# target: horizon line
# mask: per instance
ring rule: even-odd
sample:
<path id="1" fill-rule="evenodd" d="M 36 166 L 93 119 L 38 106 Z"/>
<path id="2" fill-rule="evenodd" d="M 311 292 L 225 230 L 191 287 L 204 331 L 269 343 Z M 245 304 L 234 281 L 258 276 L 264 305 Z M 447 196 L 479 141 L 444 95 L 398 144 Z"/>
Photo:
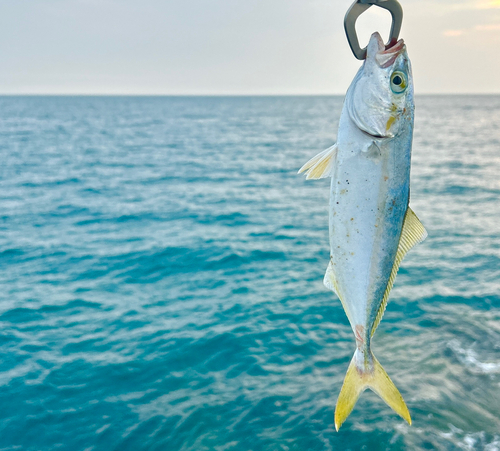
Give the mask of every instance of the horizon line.
<path id="1" fill-rule="evenodd" d="M 203 94 L 176 94 L 154 93 L 0 93 L 0 97 L 334 97 L 345 96 L 345 93 L 325 93 L 305 94 L 301 93 L 289 94 L 275 94 L 271 93 L 261 94 L 250 94 L 246 93 L 238 94 L 231 93 Z M 418 96 L 499 96 L 500 92 L 481 93 L 469 92 L 453 92 L 441 93 L 423 92 L 414 94 Z"/>

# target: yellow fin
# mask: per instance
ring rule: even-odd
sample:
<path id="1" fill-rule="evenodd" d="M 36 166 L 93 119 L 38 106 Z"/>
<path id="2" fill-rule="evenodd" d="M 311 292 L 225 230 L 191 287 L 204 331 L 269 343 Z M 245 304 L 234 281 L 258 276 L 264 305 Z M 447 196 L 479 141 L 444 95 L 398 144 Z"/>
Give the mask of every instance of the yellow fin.
<path id="1" fill-rule="evenodd" d="M 337 151 L 337 146 L 336 144 L 323 151 L 315 156 L 302 166 L 298 172 L 299 173 L 306 171 L 307 179 L 318 179 L 330 177 L 333 175 L 333 171 L 334 163 L 336 159 Z"/>
<path id="2" fill-rule="evenodd" d="M 368 388 L 372 389 L 376 393 L 399 415 L 411 425 L 411 418 L 407 407 L 400 393 L 383 368 L 370 350 L 371 364 L 368 369 L 360 369 L 356 361 L 362 360 L 363 356 L 357 349 L 348 368 L 337 402 L 335 412 L 335 426 L 337 431 L 351 413 L 361 393 Z"/>
<path id="3" fill-rule="evenodd" d="M 409 250 L 417 244 L 423 241 L 427 236 L 427 232 L 415 213 L 408 207 L 403 224 L 401 235 L 396 256 L 387 286 L 384 295 L 383 300 L 380 306 L 371 332 L 372 337 L 382 318 L 386 308 L 390 292 L 392 288 L 400 265 L 404 257 Z"/>

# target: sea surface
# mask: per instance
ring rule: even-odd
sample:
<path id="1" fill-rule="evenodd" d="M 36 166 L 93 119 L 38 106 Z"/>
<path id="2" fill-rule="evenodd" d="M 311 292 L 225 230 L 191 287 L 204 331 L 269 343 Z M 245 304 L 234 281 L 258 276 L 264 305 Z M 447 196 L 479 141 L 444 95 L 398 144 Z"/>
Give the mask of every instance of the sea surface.
<path id="1" fill-rule="evenodd" d="M 365 392 L 338 434 L 332 421 L 335 403 L 356 342 L 336 295 L 323 288 L 322 280 L 328 261 L 328 180 L 306 181 L 296 171 L 307 159 L 334 143 L 343 97 L 0 97 L 0 450 L 310 451 L 315 450 L 500 450 L 500 96 L 417 96 L 410 204 L 428 230 L 429 238 L 408 254 L 400 270 L 386 312 L 374 340 L 374 352 L 400 390 L 414 421 L 410 427 L 372 392 Z"/>

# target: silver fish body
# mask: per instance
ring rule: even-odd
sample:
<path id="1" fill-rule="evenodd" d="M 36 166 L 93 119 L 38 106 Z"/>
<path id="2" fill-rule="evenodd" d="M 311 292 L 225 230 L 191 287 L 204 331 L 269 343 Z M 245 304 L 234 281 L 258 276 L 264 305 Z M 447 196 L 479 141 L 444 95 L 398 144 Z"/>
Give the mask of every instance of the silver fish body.
<path id="1" fill-rule="evenodd" d="M 405 123 L 398 135 L 387 138 L 375 138 L 362 131 L 356 126 L 345 108 L 340 121 L 337 156 L 334 173 L 332 177 L 329 215 L 330 233 L 330 253 L 338 292 L 355 333 L 362 327 L 364 342 L 369 343 L 370 335 L 387 286 L 396 255 L 404 219 L 409 201 L 410 163 L 413 128 L 413 105 L 409 105 Z"/>
<path id="2" fill-rule="evenodd" d="M 425 230 L 409 207 L 410 179 L 410 166 L 414 116 L 413 87 L 410 63 L 403 40 L 386 51 L 379 34 L 375 33 L 370 39 L 367 58 L 354 79 L 347 93 L 340 121 L 337 144 L 316 156 L 303 166 L 302 171 L 306 170 L 309 178 L 331 177 L 331 189 L 329 218 L 330 230 L 330 261 L 324 280 L 325 285 L 339 296 L 356 338 L 356 350 L 348 370 L 336 407 L 335 422 L 337 430 L 351 412 L 360 393 L 367 388 L 373 389 L 402 417 L 411 422 L 408 410 L 399 392 L 371 352 L 371 339 L 383 314 L 401 260 L 411 247 L 425 238 Z"/>

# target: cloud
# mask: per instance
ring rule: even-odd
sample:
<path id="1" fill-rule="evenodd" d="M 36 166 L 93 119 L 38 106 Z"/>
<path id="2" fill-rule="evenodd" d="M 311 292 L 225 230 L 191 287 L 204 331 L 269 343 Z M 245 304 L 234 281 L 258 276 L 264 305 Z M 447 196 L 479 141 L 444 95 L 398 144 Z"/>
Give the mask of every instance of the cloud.
<path id="1" fill-rule="evenodd" d="M 483 32 L 496 31 L 500 30 L 500 23 L 496 24 L 487 24 L 477 25 L 473 27 L 469 28 L 461 29 L 449 29 L 442 32 L 443 35 L 447 37 L 458 37 L 467 34 L 475 32 Z"/>
<path id="2" fill-rule="evenodd" d="M 455 9 L 491 9 L 500 8 L 500 0 L 476 0 L 471 2 L 469 1 L 466 2 L 461 4 L 455 5 Z"/>
<path id="3" fill-rule="evenodd" d="M 451 37 L 455 37 L 463 35 L 467 31 L 463 30 L 445 30 L 443 33 L 444 36 Z"/>
<path id="4" fill-rule="evenodd" d="M 481 9 L 485 9 L 500 8 L 500 0 L 480 0 L 478 3 L 477 7 Z"/>
<path id="5" fill-rule="evenodd" d="M 500 24 L 487 24 L 485 25 L 477 25 L 477 26 L 473 28 L 478 31 L 493 31 L 500 30 Z"/>
<path id="6" fill-rule="evenodd" d="M 496 9 L 500 8 L 500 0 L 467 0 L 463 1 L 453 1 L 453 3 L 449 3 L 447 2 L 443 3 L 435 4 L 436 7 L 445 8 L 449 11 L 450 9 L 455 11 L 464 10 L 474 10 L 481 9 L 479 10 L 492 9 Z"/>

